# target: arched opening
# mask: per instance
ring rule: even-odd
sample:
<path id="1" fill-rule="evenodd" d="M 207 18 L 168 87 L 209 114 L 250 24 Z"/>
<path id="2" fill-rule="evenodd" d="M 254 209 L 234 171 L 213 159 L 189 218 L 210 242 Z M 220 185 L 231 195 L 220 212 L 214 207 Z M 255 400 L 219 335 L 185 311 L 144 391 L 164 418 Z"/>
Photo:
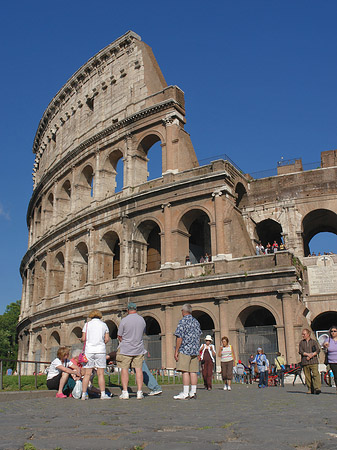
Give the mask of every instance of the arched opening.
<path id="1" fill-rule="evenodd" d="M 79 207 L 83 207 L 89 204 L 94 196 L 94 188 L 93 190 L 94 182 L 94 173 L 93 169 L 91 165 L 85 166 L 80 175 L 79 183 L 77 184 L 76 189 L 78 205 Z"/>
<path id="2" fill-rule="evenodd" d="M 313 252 L 317 255 L 319 253 L 323 254 L 325 252 L 323 251 L 337 253 L 337 214 L 332 211 L 324 209 L 318 209 L 307 214 L 304 218 L 302 223 L 304 255 L 307 256 Z M 315 248 L 315 240 L 312 239 L 317 235 L 317 240 L 318 246 Z M 324 248 L 328 249 L 324 250 Z"/>
<path id="3" fill-rule="evenodd" d="M 61 218 L 68 214 L 70 212 L 71 206 L 71 185 L 69 180 L 66 180 L 63 184 L 60 191 L 58 199 L 57 198 L 58 202 L 57 210 L 60 217 Z"/>
<path id="4" fill-rule="evenodd" d="M 49 193 L 45 202 L 44 207 L 43 222 L 43 226 L 44 230 L 47 230 L 52 225 L 54 201 L 54 197 L 52 193 Z"/>
<path id="5" fill-rule="evenodd" d="M 86 243 L 80 242 L 75 248 L 72 265 L 72 286 L 74 289 L 83 287 L 88 280 L 88 249 Z"/>
<path id="6" fill-rule="evenodd" d="M 35 234 L 36 238 L 39 238 L 41 235 L 41 216 L 42 210 L 41 205 L 40 205 L 36 207 L 35 212 L 34 219 L 35 217 Z"/>
<path id="7" fill-rule="evenodd" d="M 319 315 L 312 321 L 311 326 L 312 330 L 316 333 L 319 332 L 328 331 L 329 329 L 332 325 L 336 325 L 337 327 L 337 312 L 335 311 L 327 311 Z"/>
<path id="8" fill-rule="evenodd" d="M 185 261 L 186 256 L 188 256 L 192 265 L 200 262 L 201 258 L 205 258 L 206 255 L 211 255 L 211 238 L 209 222 L 210 222 L 209 216 L 204 212 L 200 210 L 191 210 L 184 215 L 180 221 L 179 228 L 182 232 L 178 236 L 179 241 L 178 246 L 184 252 L 181 256 L 181 262 Z"/>
<path id="9" fill-rule="evenodd" d="M 57 331 L 53 331 L 51 335 L 47 344 L 47 346 L 50 350 L 50 359 L 51 361 L 56 358 L 57 354 L 57 351 L 60 345 L 60 337 L 58 332 Z"/>
<path id="10" fill-rule="evenodd" d="M 256 231 L 259 240 L 266 249 L 268 243 L 273 246 L 273 242 L 276 241 L 279 247 L 282 242 L 282 229 L 281 225 L 277 222 L 271 219 L 266 219 L 256 224 Z"/>
<path id="11" fill-rule="evenodd" d="M 103 248 L 102 257 L 103 258 L 102 265 L 102 280 L 109 280 L 117 277 L 120 273 L 120 241 L 118 236 L 116 232 L 110 231 L 105 234 L 102 239 L 103 244 Z"/>
<path id="12" fill-rule="evenodd" d="M 151 316 L 145 316 L 144 319 L 146 323 L 146 329 L 144 339 L 144 345 L 147 352 L 145 359 L 149 368 L 152 369 L 158 369 L 162 367 L 161 360 L 161 329 L 159 324 L 157 320 Z"/>
<path id="13" fill-rule="evenodd" d="M 162 148 L 160 144 L 160 138 L 154 134 L 150 134 L 144 138 L 140 143 L 137 150 L 140 156 L 139 161 L 137 161 L 137 185 L 153 179 L 162 177 Z"/>
<path id="14" fill-rule="evenodd" d="M 38 283 L 38 290 L 37 288 L 38 294 L 38 300 L 40 300 L 45 297 L 46 282 L 47 274 L 47 265 L 46 261 L 42 261 L 41 265 L 40 266 L 39 276 Z"/>
<path id="15" fill-rule="evenodd" d="M 134 240 L 136 266 L 138 266 L 140 272 L 159 270 L 161 266 L 161 249 L 160 228 L 154 221 L 148 220 L 143 222 L 139 226 L 137 235 L 138 239 Z"/>
<path id="16" fill-rule="evenodd" d="M 103 189 L 105 193 L 105 197 L 108 197 L 112 195 L 116 192 L 118 192 L 122 190 L 124 186 L 124 170 L 123 153 L 118 149 L 111 152 L 107 158 L 104 165 L 104 170 L 101 176 L 101 182 Z"/>
<path id="17" fill-rule="evenodd" d="M 54 266 L 50 274 L 50 285 L 51 295 L 57 295 L 63 290 L 64 284 L 64 280 L 65 266 L 64 257 L 62 252 L 58 252 L 55 257 L 54 262 Z"/>
<path id="18" fill-rule="evenodd" d="M 107 345 L 107 353 L 117 350 L 119 342 L 118 341 L 117 334 L 118 328 L 116 324 L 112 321 L 110 320 L 108 320 L 105 322 L 108 327 L 109 331 L 110 340 Z"/>
<path id="19" fill-rule="evenodd" d="M 246 190 L 242 183 L 238 182 L 235 189 L 236 197 L 236 206 L 239 207 L 239 206 L 242 207 L 246 206 L 247 191 Z"/>
<path id="20" fill-rule="evenodd" d="M 256 306 L 250 306 L 241 312 L 238 318 L 239 338 L 239 355 L 241 360 L 247 362 L 251 354 L 255 355 L 258 347 L 262 347 L 266 355 L 270 362 L 274 361 L 275 354 L 278 350 L 278 343 L 276 326 L 276 321 L 272 313 L 264 307 Z"/>
<path id="21" fill-rule="evenodd" d="M 214 322 L 210 315 L 206 313 L 203 311 L 197 310 L 193 310 L 192 312 L 192 316 L 198 320 L 200 324 L 200 327 L 202 332 L 201 339 L 202 342 L 206 335 L 211 335 L 213 339 L 213 343 L 214 341 L 214 328 L 215 330 Z"/>
<path id="22" fill-rule="evenodd" d="M 69 341 L 69 345 L 70 343 L 73 347 L 75 345 L 80 346 L 81 349 L 83 346 L 83 344 L 81 344 L 80 340 L 82 336 L 82 329 L 79 327 L 75 327 L 70 334 Z"/>

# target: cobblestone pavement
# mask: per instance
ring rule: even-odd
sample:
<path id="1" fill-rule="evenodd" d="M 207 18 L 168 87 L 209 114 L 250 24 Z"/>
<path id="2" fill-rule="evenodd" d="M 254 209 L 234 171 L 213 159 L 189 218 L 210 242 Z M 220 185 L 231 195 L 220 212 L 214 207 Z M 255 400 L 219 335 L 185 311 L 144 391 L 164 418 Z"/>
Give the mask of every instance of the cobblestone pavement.
<path id="1" fill-rule="evenodd" d="M 230 450 L 295 449 L 299 450 L 320 449 L 337 449 L 337 421 L 335 413 L 337 396 L 335 388 L 324 387 L 321 395 L 307 395 L 305 386 L 287 386 L 283 389 L 277 387 L 260 390 L 256 386 L 234 385 L 231 392 L 224 392 L 220 385 L 215 385 L 212 391 L 198 389 L 198 398 L 194 400 L 174 400 L 173 395 L 179 392 L 180 386 L 164 387 L 164 391 L 160 396 L 148 397 L 138 401 L 133 393 L 127 401 L 118 400 L 119 388 L 110 389 L 115 395 L 113 399 L 104 401 L 99 399 L 86 401 L 71 399 L 59 399 L 47 397 L 14 399 L 0 402 L 0 429 L 1 433 L 0 448 L 8 450 L 23 449 L 25 444 L 30 444 L 38 450 L 97 449 L 175 450 L 184 449 L 202 450 L 223 449 Z"/>

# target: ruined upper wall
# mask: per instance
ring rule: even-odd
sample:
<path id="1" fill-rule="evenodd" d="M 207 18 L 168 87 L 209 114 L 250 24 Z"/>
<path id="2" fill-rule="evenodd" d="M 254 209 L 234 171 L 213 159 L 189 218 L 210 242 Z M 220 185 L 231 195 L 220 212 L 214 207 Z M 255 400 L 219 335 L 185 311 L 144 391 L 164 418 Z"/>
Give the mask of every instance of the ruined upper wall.
<path id="1" fill-rule="evenodd" d="M 181 91 L 177 94 L 177 90 L 167 90 L 167 85 L 150 47 L 141 41 L 141 37 L 130 31 L 95 55 L 74 74 L 60 90 L 49 104 L 39 124 L 33 146 L 33 151 L 36 155 L 33 174 L 34 186 L 38 184 L 42 177 L 54 164 L 73 150 L 78 145 L 110 126 L 115 125 L 142 110 L 165 100 L 169 97 L 175 96 L 175 101 L 184 109 L 184 97 Z"/>

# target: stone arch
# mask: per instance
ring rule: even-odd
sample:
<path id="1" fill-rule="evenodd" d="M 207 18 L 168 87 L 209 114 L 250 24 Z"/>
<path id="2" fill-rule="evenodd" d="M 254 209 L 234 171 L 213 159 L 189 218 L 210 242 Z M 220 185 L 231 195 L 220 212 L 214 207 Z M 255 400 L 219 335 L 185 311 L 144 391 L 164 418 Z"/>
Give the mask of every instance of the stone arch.
<path id="1" fill-rule="evenodd" d="M 310 249 L 309 244 L 312 238 L 319 233 L 324 232 L 328 232 L 337 235 L 337 214 L 331 210 L 323 209 L 317 209 L 310 212 L 303 218 L 302 225 L 303 246 L 304 250 L 304 255 L 307 256 L 310 254 Z"/>
<path id="2" fill-rule="evenodd" d="M 238 207 L 242 207 L 246 206 L 247 191 L 243 184 L 240 182 L 239 181 L 236 185 L 235 189 L 236 199 L 236 206 Z"/>
<path id="3" fill-rule="evenodd" d="M 319 314 L 311 321 L 311 327 L 312 329 L 315 333 L 319 331 L 327 331 L 332 325 L 336 325 L 337 327 L 337 311 L 333 310 L 331 311 L 326 311 Z"/>
<path id="4" fill-rule="evenodd" d="M 258 347 L 262 347 L 264 351 L 269 359 L 274 358 L 275 354 L 278 350 L 278 339 L 276 326 L 277 324 L 277 317 L 273 313 L 270 308 L 256 304 L 254 305 L 247 306 L 237 315 L 236 325 L 238 329 L 238 333 L 239 355 L 241 360 L 248 361 L 250 354 L 255 354 Z"/>
<path id="5" fill-rule="evenodd" d="M 283 233 L 281 224 L 272 219 L 268 218 L 256 224 L 256 232 L 259 240 L 266 249 L 268 242 L 272 245 L 275 240 L 279 246 L 282 242 L 282 233 Z"/>
<path id="6" fill-rule="evenodd" d="M 57 295 L 63 290 L 64 286 L 65 263 L 64 256 L 62 251 L 59 251 L 55 256 L 52 270 L 50 272 L 50 291 L 51 295 Z"/>
<path id="7" fill-rule="evenodd" d="M 107 231 L 103 236 L 101 240 L 102 242 L 102 250 L 101 254 L 102 262 L 101 260 L 102 276 L 102 280 L 109 280 L 117 277 L 120 273 L 120 240 L 118 234 L 114 231 Z"/>
<path id="8" fill-rule="evenodd" d="M 94 170 L 91 164 L 86 164 L 79 174 L 79 181 L 76 187 L 77 204 L 78 208 L 82 208 L 88 205 L 94 196 Z"/>
<path id="9" fill-rule="evenodd" d="M 192 310 L 192 316 L 198 320 L 200 324 L 201 332 L 202 330 L 201 340 L 205 338 L 206 335 L 210 334 L 212 337 L 214 342 L 215 319 L 210 313 L 211 312 L 207 311 L 203 308 L 199 308 L 199 306 Z"/>
<path id="10" fill-rule="evenodd" d="M 37 288 L 37 300 L 39 301 L 43 298 L 45 297 L 46 284 L 47 272 L 47 263 L 44 259 L 40 264 L 39 266 L 39 270 Z"/>
<path id="11" fill-rule="evenodd" d="M 137 146 L 137 153 L 139 156 L 137 163 L 136 161 L 137 167 L 137 184 L 144 183 L 149 179 L 158 178 L 162 176 L 163 170 L 163 164 L 162 147 L 156 144 L 160 142 L 163 143 L 163 137 L 156 131 L 152 130 L 147 134 L 142 136 Z M 152 156 L 153 154 L 154 164 L 151 163 Z M 157 166 L 157 170 L 155 170 L 155 166 Z"/>
<path id="12" fill-rule="evenodd" d="M 147 364 L 150 369 L 156 369 L 161 368 L 161 327 L 157 319 L 152 314 L 150 315 L 146 313 L 143 317 L 146 323 L 146 329 L 144 337 L 144 345 L 147 352 L 145 357 Z"/>
<path id="13" fill-rule="evenodd" d="M 114 321 L 110 320 L 106 320 L 105 322 L 108 327 L 110 340 L 107 345 L 107 352 L 116 351 L 118 347 L 118 339 L 117 337 L 118 327 Z"/>
<path id="14" fill-rule="evenodd" d="M 113 149 L 108 155 L 105 160 L 103 167 L 103 171 L 101 175 L 101 182 L 103 191 L 105 197 L 108 197 L 114 194 L 114 193 L 122 190 L 124 186 L 124 167 L 123 160 L 124 156 L 122 151 L 119 149 Z"/>
<path id="15" fill-rule="evenodd" d="M 47 230 L 53 222 L 52 220 L 53 218 L 54 200 L 54 196 L 52 192 L 49 192 L 44 202 L 43 221 L 43 226 L 44 230 Z"/>
<path id="16" fill-rule="evenodd" d="M 84 345 L 82 344 L 81 344 L 80 340 L 82 336 L 82 328 L 78 326 L 75 326 L 71 331 L 69 335 L 69 345 L 73 346 L 72 347 L 73 350 L 75 345 L 77 347 L 81 347 Z"/>
<path id="17" fill-rule="evenodd" d="M 87 283 L 88 279 L 88 248 L 85 242 L 79 242 L 75 247 L 73 255 L 72 268 L 72 288 L 75 289 L 83 287 Z"/>
<path id="18" fill-rule="evenodd" d="M 141 272 L 146 272 L 160 269 L 161 265 L 161 229 L 157 221 L 147 219 L 140 223 L 137 228 L 136 238 L 134 241 L 136 267 Z"/>
<path id="19" fill-rule="evenodd" d="M 179 250 L 180 261 L 183 263 L 188 255 L 192 264 L 198 263 L 201 257 L 205 257 L 206 253 L 211 256 L 211 247 L 212 249 L 211 241 L 210 218 L 210 214 L 203 209 L 199 208 L 194 208 L 184 213 L 180 219 L 178 225 L 178 243 L 177 247 Z"/>
<path id="20" fill-rule="evenodd" d="M 51 361 L 56 358 L 58 349 L 60 347 L 61 343 L 60 336 L 58 332 L 59 331 L 53 330 L 55 331 L 52 331 L 47 341 L 47 347 L 49 350 L 49 358 Z"/>
<path id="21" fill-rule="evenodd" d="M 57 199 L 57 209 L 58 215 L 62 218 L 68 214 L 70 213 L 71 207 L 71 202 L 72 192 L 71 183 L 67 178 L 62 184 L 59 191 Z"/>

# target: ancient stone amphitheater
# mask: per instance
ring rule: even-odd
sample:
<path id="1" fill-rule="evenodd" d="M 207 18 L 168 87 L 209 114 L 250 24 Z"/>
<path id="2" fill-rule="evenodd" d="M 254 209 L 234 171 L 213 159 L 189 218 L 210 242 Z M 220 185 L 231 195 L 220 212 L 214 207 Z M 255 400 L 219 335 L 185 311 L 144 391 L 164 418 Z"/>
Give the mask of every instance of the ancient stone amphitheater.
<path id="1" fill-rule="evenodd" d="M 217 347 L 221 336 L 227 335 L 243 361 L 260 344 L 270 356 L 279 349 L 290 363 L 297 361 L 297 347 L 302 327 L 311 325 L 314 330 L 325 330 L 337 317 L 337 258 L 333 255 L 309 257 L 309 241 L 319 232 L 327 231 L 337 234 L 336 172 L 337 156 L 335 151 L 322 152 L 319 166 L 312 170 L 303 170 L 301 159 L 280 164 L 276 176 L 258 179 L 242 173 L 228 158 L 213 161 L 203 166 L 199 166 L 189 134 L 185 130 L 185 112 L 184 93 L 176 86 L 168 86 L 150 48 L 133 32 L 128 32 L 95 55 L 70 78 L 49 104 L 40 121 L 33 144 L 35 159 L 33 174 L 34 188 L 27 214 L 29 233 L 28 250 L 21 263 L 23 286 L 21 315 L 19 325 L 19 358 L 40 361 L 52 360 L 59 345 L 80 346 L 79 339 L 85 319 L 93 308 L 100 309 L 109 327 L 112 347 L 116 347 L 116 332 L 129 300 L 136 302 L 147 323 L 146 340 L 149 367 L 174 368 L 174 331 L 181 314 L 181 305 L 190 301 L 204 333 L 212 333 Z M 264 244 L 283 241 L 287 250 L 262 256 L 256 255 L 255 247 L 258 240 Z M 161 158 L 162 175 L 149 181 L 149 162 L 153 155 Z"/>

